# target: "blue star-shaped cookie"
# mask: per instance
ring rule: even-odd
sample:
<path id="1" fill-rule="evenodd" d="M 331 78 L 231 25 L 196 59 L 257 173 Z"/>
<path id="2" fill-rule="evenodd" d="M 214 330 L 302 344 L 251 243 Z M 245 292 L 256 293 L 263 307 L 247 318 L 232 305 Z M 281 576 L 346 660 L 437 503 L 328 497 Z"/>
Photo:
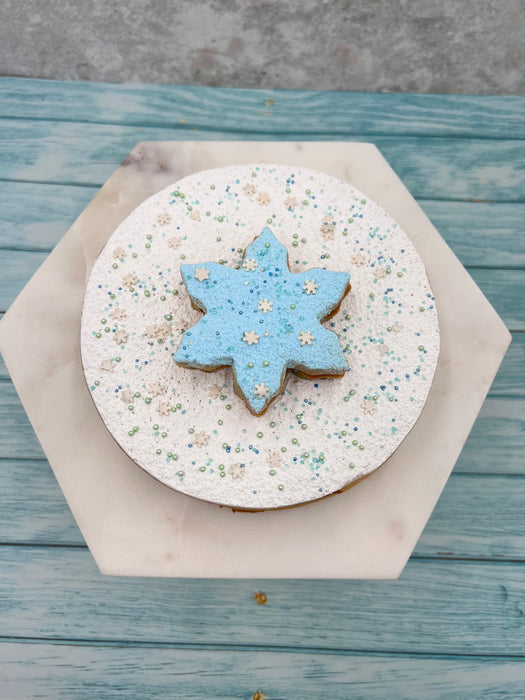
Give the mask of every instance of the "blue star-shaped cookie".
<path id="1" fill-rule="evenodd" d="M 192 302 L 205 313 L 195 326 L 185 332 L 174 358 L 176 362 L 185 367 L 209 370 L 232 365 L 237 386 L 251 411 L 257 415 L 261 414 L 282 388 L 287 368 L 312 376 L 341 375 L 349 368 L 336 335 L 319 324 L 336 309 L 349 288 L 350 275 L 345 272 L 334 272 L 319 268 L 296 274 L 289 271 L 286 249 L 266 226 L 259 236 L 247 247 L 241 269 L 236 270 L 216 263 L 190 264 L 182 265 L 180 270 Z"/>

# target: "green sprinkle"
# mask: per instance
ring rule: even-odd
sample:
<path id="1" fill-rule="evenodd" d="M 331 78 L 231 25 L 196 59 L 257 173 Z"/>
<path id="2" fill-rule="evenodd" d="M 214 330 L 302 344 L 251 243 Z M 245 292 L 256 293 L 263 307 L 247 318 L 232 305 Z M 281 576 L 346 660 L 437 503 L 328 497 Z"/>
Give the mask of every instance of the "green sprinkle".
<path id="1" fill-rule="evenodd" d="M 263 437 L 263 433 L 259 431 L 257 434 L 257 436 L 260 440 Z"/>
<path id="2" fill-rule="evenodd" d="M 278 486 L 278 490 L 281 491 L 285 490 L 284 489 L 284 485 L 283 484 L 279 484 Z"/>
<path id="3" fill-rule="evenodd" d="M 275 476 L 276 472 L 276 470 L 272 469 L 268 471 L 271 476 Z"/>
<path id="4" fill-rule="evenodd" d="M 270 362 L 266 360 L 262 362 L 263 366 L 264 367 L 268 367 L 270 363 L 268 363 Z"/>

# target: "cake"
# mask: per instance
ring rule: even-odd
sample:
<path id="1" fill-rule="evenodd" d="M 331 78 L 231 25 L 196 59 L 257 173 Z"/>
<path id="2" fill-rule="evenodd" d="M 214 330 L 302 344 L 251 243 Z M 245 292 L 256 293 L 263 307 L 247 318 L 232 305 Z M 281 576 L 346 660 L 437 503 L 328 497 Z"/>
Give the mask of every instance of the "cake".
<path id="1" fill-rule="evenodd" d="M 82 318 L 81 350 L 86 381 L 97 410 L 111 434 L 133 461 L 162 483 L 185 494 L 238 509 L 259 510 L 303 504 L 345 489 L 377 469 L 394 452 L 416 421 L 428 396 L 439 352 L 439 332 L 434 298 L 422 262 L 410 240 L 386 212 L 349 184 L 317 171 L 280 165 L 256 164 L 196 172 L 147 199 L 116 229 L 94 265 L 87 285 Z M 293 299 L 283 291 L 282 282 L 293 285 Z M 268 266 L 265 251 L 276 255 Z"/>

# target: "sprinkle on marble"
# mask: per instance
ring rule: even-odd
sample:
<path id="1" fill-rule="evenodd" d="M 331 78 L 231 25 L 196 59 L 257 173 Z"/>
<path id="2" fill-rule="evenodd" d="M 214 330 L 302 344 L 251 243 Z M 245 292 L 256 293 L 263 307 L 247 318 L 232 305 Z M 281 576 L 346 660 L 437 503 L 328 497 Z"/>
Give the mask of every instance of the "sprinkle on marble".
<path id="1" fill-rule="evenodd" d="M 202 282 L 209 279 L 209 275 L 210 273 L 208 269 L 204 267 L 200 267 L 195 270 L 195 277 L 198 281 Z"/>
<path id="2" fill-rule="evenodd" d="M 113 370 L 116 365 L 117 364 L 113 362 L 109 359 L 106 359 L 101 361 L 100 365 L 100 369 L 104 371 L 113 372 Z"/>
<path id="3" fill-rule="evenodd" d="M 128 287 L 128 288 L 136 284 L 137 280 L 137 276 L 135 274 L 131 273 L 126 273 L 122 278 L 122 285 Z"/>
<path id="4" fill-rule="evenodd" d="M 268 396 L 269 394 L 269 387 L 263 383 L 259 383 L 254 385 L 254 389 L 253 393 L 256 398 L 264 398 Z"/>
<path id="5" fill-rule="evenodd" d="M 302 347 L 303 346 L 308 345 L 312 345 L 312 341 L 316 338 L 315 337 L 311 332 L 312 331 L 301 331 L 298 336 L 298 340 L 300 341 Z"/>
<path id="6" fill-rule="evenodd" d="M 156 220 L 159 225 L 165 225 L 169 224 L 171 220 L 171 216 L 168 212 L 164 211 L 162 211 L 157 214 Z"/>
<path id="7" fill-rule="evenodd" d="M 260 337 L 256 332 L 252 330 L 253 331 L 245 332 L 242 340 L 248 344 L 249 345 L 258 344 L 259 339 Z"/>
<path id="8" fill-rule="evenodd" d="M 255 271 L 258 266 L 258 264 L 254 257 L 253 259 L 245 259 L 243 263 L 243 268 L 248 271 Z"/>
<path id="9" fill-rule="evenodd" d="M 302 288 L 307 295 L 311 295 L 309 294 L 315 295 L 317 291 L 318 287 L 314 279 L 310 279 L 312 280 L 305 280 L 304 284 Z"/>
<path id="10" fill-rule="evenodd" d="M 265 314 L 269 312 L 273 311 L 273 302 L 269 302 L 267 298 L 258 301 L 258 309 L 261 311 Z"/>

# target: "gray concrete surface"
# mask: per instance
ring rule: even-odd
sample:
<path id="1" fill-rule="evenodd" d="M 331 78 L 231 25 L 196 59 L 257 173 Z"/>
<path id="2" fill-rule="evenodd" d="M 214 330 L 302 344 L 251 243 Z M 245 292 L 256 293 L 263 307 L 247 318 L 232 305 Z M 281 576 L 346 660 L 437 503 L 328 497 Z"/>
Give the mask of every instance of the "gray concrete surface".
<path id="1" fill-rule="evenodd" d="M 247 0 L 91 0 L 0 0 L 0 75 L 85 80 L 327 90 L 392 91 L 491 94 L 525 94 L 525 0 Z"/>

